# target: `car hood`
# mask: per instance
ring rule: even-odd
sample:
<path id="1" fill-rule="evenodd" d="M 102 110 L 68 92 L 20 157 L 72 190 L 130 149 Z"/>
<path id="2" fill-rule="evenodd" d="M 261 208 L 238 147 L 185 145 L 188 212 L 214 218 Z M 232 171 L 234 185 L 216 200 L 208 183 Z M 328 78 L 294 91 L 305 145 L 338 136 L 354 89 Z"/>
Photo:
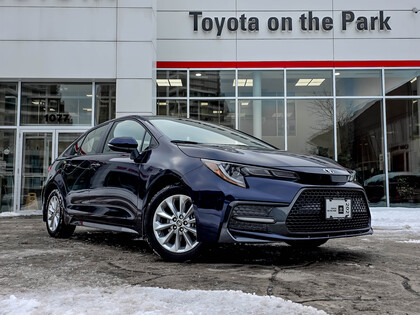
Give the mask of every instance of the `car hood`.
<path id="1" fill-rule="evenodd" d="M 293 170 L 298 170 L 307 172 L 314 171 L 318 172 L 326 168 L 330 169 L 334 169 L 336 174 L 348 174 L 347 170 L 332 160 L 316 156 L 302 155 L 284 152 L 279 150 L 260 150 L 237 148 L 230 146 L 224 146 L 190 145 L 180 144 L 178 146 L 181 151 L 188 156 L 192 157 L 231 162 L 258 166 L 269 167 Z"/>

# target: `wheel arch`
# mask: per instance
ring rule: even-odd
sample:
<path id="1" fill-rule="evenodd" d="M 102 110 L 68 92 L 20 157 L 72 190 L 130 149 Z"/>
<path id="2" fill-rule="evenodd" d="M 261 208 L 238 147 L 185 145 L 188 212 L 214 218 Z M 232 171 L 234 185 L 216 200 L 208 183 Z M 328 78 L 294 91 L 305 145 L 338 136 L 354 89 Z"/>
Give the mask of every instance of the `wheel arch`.
<path id="1" fill-rule="evenodd" d="M 42 209 L 43 221 L 46 222 L 47 218 L 47 208 L 46 206 L 47 200 L 49 196 L 53 190 L 58 189 L 62 195 L 64 197 L 63 190 L 57 182 L 53 181 L 52 181 L 46 186 L 45 186 L 43 194 L 43 200 Z"/>
<path id="2" fill-rule="evenodd" d="M 176 185 L 185 187 L 187 189 L 191 192 L 190 187 L 183 181 L 181 177 L 173 173 L 167 173 L 154 180 L 150 186 L 149 186 L 147 195 L 145 196 L 145 200 L 142 207 L 142 221 L 141 225 L 142 229 L 142 235 L 145 236 L 145 220 L 146 212 L 150 203 L 152 199 L 157 193 L 163 189 L 168 186 Z"/>

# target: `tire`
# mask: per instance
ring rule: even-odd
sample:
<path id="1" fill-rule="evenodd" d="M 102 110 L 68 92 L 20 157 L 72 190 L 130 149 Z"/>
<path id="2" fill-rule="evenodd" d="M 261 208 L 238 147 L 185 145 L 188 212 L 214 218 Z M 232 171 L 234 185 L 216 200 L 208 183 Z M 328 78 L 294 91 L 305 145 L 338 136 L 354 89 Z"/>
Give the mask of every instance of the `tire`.
<path id="1" fill-rule="evenodd" d="M 50 236 L 57 238 L 69 238 L 73 233 L 76 227 L 73 225 L 69 225 L 64 222 L 64 205 L 63 198 L 59 190 L 55 188 L 48 197 L 46 206 L 47 216 L 46 224 L 47 230 Z"/>
<path id="2" fill-rule="evenodd" d="M 165 260 L 170 261 L 183 261 L 190 260 L 198 256 L 203 246 L 203 243 L 197 241 L 196 221 L 194 211 L 194 206 L 187 190 L 180 186 L 167 186 L 156 194 L 149 203 L 145 218 L 145 232 L 149 243 L 153 250 Z"/>
<path id="3" fill-rule="evenodd" d="M 317 240 L 294 240 L 286 241 L 284 242 L 291 246 L 296 248 L 309 249 L 318 247 L 324 244 L 329 240 L 327 239 L 321 239 Z"/>

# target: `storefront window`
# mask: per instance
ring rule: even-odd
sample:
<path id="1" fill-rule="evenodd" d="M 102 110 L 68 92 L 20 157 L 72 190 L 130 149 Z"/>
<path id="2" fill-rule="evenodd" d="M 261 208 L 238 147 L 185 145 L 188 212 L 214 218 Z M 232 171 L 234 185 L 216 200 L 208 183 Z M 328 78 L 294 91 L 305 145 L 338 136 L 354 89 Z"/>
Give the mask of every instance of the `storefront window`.
<path id="1" fill-rule="evenodd" d="M 325 70 L 327 71 L 319 70 L 321 71 L 297 70 L 289 70 L 286 72 L 287 80 L 287 96 L 332 96 L 332 71 Z"/>
<path id="2" fill-rule="evenodd" d="M 337 139 L 338 163 L 348 168 L 356 171 L 357 177 L 357 181 L 364 186 L 371 205 L 376 206 L 386 206 L 386 197 L 384 169 L 383 129 L 382 116 L 382 101 L 374 99 L 339 99 L 337 102 Z"/>
<path id="3" fill-rule="evenodd" d="M 21 125 L 91 125 L 92 105 L 92 84 L 46 84 L 22 83 Z"/>
<path id="4" fill-rule="evenodd" d="M 235 100 L 208 100 L 190 100 L 190 117 L 194 119 L 212 122 L 213 123 L 235 128 Z"/>
<path id="5" fill-rule="evenodd" d="M 0 83 L 0 125 L 5 126 L 16 125 L 16 118 L 17 98 L 18 100 L 17 93 L 17 83 Z"/>
<path id="6" fill-rule="evenodd" d="M 287 104 L 288 110 L 288 118 L 287 116 L 288 130 L 288 151 L 299 153 L 317 155 L 334 159 L 334 147 L 333 124 L 334 118 L 333 103 L 333 99 L 297 99 L 295 100 L 288 100 Z"/>
<path id="7" fill-rule="evenodd" d="M 116 84 L 114 83 L 108 84 L 110 83 L 96 83 L 95 107 L 95 125 L 96 125 L 109 120 L 115 118 L 116 110 Z"/>
<path id="8" fill-rule="evenodd" d="M 187 97 L 187 71 L 159 70 L 157 73 L 156 86 L 157 84 L 157 96 L 165 98 L 170 97 Z"/>
<path id="9" fill-rule="evenodd" d="M 235 71 L 227 70 L 222 70 L 218 71 L 190 71 L 190 97 L 224 97 L 235 96 Z"/>
<path id="10" fill-rule="evenodd" d="M 387 141 L 389 158 L 389 194 L 391 206 L 416 207 L 420 207 L 420 114 L 419 99 L 412 100 L 406 99 L 387 99 L 386 104 L 387 130 Z"/>
<path id="11" fill-rule="evenodd" d="M 381 80 L 381 70 L 336 70 L 335 74 L 336 82 L 336 96 L 378 96 L 382 95 Z"/>
<path id="12" fill-rule="evenodd" d="M 267 71 L 238 71 L 238 96 L 241 97 L 280 96 L 284 96 L 284 84 L 283 71 L 265 70 Z"/>
<path id="13" fill-rule="evenodd" d="M 239 101 L 239 128 L 240 130 L 259 138 L 275 146 L 280 149 L 284 149 L 284 104 L 283 100 L 248 100 L 244 99 Z"/>
<path id="14" fill-rule="evenodd" d="M 187 101 L 185 100 L 158 100 L 157 103 L 157 115 L 171 116 L 182 117 L 187 117 Z"/>
<path id="15" fill-rule="evenodd" d="M 387 96 L 403 96 L 420 95 L 420 70 L 385 70 L 385 88 Z"/>
<path id="16" fill-rule="evenodd" d="M 1 186 L 0 195 L 0 212 L 5 212 L 13 210 L 14 183 L 15 159 L 15 150 L 16 152 L 15 144 L 16 132 L 13 130 L 0 130 L 0 188 Z"/>

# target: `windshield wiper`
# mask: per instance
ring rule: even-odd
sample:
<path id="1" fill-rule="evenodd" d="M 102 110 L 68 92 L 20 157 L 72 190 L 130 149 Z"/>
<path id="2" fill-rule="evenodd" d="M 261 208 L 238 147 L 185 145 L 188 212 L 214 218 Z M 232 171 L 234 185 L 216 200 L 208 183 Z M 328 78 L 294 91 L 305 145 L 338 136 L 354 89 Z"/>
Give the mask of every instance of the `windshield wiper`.
<path id="1" fill-rule="evenodd" d="M 201 144 L 201 143 L 193 141 L 183 140 L 171 140 L 171 143 L 180 144 Z"/>

